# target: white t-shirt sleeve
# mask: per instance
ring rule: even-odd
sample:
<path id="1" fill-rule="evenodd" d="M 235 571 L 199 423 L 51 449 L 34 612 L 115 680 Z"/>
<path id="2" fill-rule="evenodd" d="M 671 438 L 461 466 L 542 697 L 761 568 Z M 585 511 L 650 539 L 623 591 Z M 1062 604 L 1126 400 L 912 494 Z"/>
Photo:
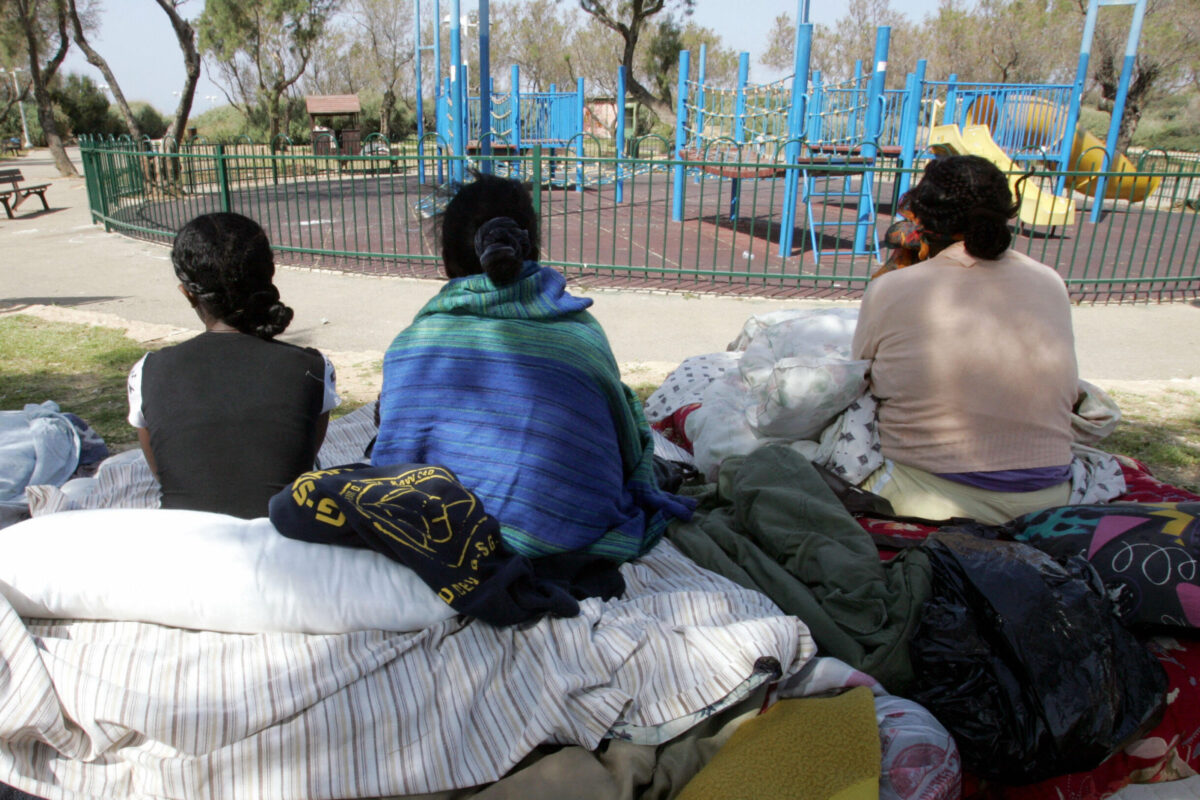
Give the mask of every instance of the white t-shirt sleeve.
<path id="1" fill-rule="evenodd" d="M 127 382 L 127 389 L 129 405 L 128 422 L 136 428 L 146 428 L 147 424 L 142 412 L 142 394 L 141 387 L 143 366 L 148 354 L 146 354 L 131 368 Z"/>
<path id="2" fill-rule="evenodd" d="M 327 413 L 341 404 L 341 399 L 337 392 L 336 385 L 336 371 L 331 361 L 326 356 L 322 355 L 325 364 L 324 377 L 324 395 L 321 413 Z"/>

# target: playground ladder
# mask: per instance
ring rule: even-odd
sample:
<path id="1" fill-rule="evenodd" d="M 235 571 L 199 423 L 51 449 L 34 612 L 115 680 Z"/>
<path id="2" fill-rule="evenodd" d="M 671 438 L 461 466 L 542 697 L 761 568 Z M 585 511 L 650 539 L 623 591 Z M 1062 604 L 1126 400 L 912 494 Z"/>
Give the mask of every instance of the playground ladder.
<path id="1" fill-rule="evenodd" d="M 813 212 L 813 199 L 838 198 L 858 198 L 854 220 L 842 220 L 832 221 L 823 220 L 820 225 L 821 229 L 828 228 L 855 227 L 854 242 L 850 252 L 855 255 L 869 254 L 874 256 L 877 262 L 881 260 L 878 241 L 875 205 L 869 183 L 864 174 L 860 176 L 860 188 L 856 191 L 852 189 L 853 176 L 848 174 L 834 175 L 803 169 L 803 201 L 805 205 L 808 230 L 815 264 L 819 266 L 821 257 L 820 238 Z M 828 190 L 830 182 L 842 181 L 841 189 L 837 191 Z"/>

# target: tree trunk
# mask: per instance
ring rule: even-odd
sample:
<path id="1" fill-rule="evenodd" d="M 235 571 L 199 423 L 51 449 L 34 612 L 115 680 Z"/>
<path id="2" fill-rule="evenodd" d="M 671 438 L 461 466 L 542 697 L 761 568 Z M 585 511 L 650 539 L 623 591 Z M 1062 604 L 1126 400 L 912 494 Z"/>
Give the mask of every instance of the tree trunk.
<path id="1" fill-rule="evenodd" d="M 26 0 L 15 0 L 15 5 L 25 36 L 30 64 L 30 76 L 42 130 L 60 175 L 67 177 L 78 177 L 78 173 L 67 154 L 53 116 L 53 105 L 46 84 L 56 71 L 65 57 L 69 44 L 66 28 L 66 10 L 60 3 L 56 8 L 58 19 L 59 46 L 55 55 L 47 64 L 44 73 L 39 59 L 37 7 Z"/>
<path id="2" fill-rule="evenodd" d="M 12 110 L 23 98 L 27 99 L 29 85 L 23 91 L 18 84 L 15 93 L 11 93 L 8 87 L 10 81 L 2 80 L 2 87 L 6 94 L 11 94 L 10 99 L 6 101 L 3 109 L 0 109 L 0 120 L 5 120 L 12 111 Z"/>
<path id="3" fill-rule="evenodd" d="M 274 89 L 266 100 L 267 110 L 269 125 L 269 141 L 273 141 L 280 131 L 280 91 Z"/>
<path id="4" fill-rule="evenodd" d="M 660 1 L 632 0 L 627 9 L 630 15 L 629 22 L 622 22 L 618 16 L 610 16 L 604 4 L 583 0 L 579 0 L 581 9 L 603 25 L 621 36 L 623 43 L 622 63 L 625 69 L 627 92 L 631 99 L 653 111 L 660 121 L 673 127 L 676 121 L 676 112 L 669 87 L 660 95 L 656 95 L 644 86 L 636 77 L 634 67 L 634 58 L 643 24 L 651 17 L 663 10 L 665 4 Z M 688 0 L 685 5 L 691 8 L 692 2 Z"/>
<path id="5" fill-rule="evenodd" d="M 196 34 L 190 24 L 180 16 L 172 0 L 156 0 L 160 6 L 170 19 L 184 58 L 186 78 L 172 124 L 168 132 L 176 148 L 183 140 L 196 86 L 200 77 L 201 61 L 196 45 Z"/>
<path id="6" fill-rule="evenodd" d="M 1119 124 L 1116 148 L 1117 152 L 1122 152 L 1127 149 L 1140 121 L 1144 101 L 1161 74 L 1161 68 L 1158 64 L 1145 62 L 1139 57 L 1135 62 L 1134 71 L 1127 90 L 1124 110 Z M 1099 59 L 1093 76 L 1099 85 L 1102 97 L 1112 106 L 1115 102 L 1120 80 L 1120 69 L 1112 56 L 1107 55 Z"/>
<path id="7" fill-rule="evenodd" d="M 662 96 L 655 95 L 636 78 L 634 67 L 634 57 L 639 38 L 640 29 L 642 20 L 635 17 L 632 23 L 624 29 L 614 28 L 622 36 L 624 43 L 622 62 L 625 68 L 627 93 L 630 98 L 652 110 L 661 122 L 673 127 L 676 122 L 676 111 L 672 104 L 669 92 Z"/>
<path id="8" fill-rule="evenodd" d="M 141 146 L 143 139 L 143 132 L 134 116 L 116 79 L 105 59 L 94 49 L 86 39 L 74 0 L 69 0 L 69 13 L 74 33 L 75 41 L 85 53 L 88 62 L 99 69 L 107 82 L 120 113 L 133 140 Z"/>
<path id="9" fill-rule="evenodd" d="M 380 132 L 389 142 L 391 141 L 390 128 L 390 119 L 396 103 L 396 97 L 392 87 L 390 85 L 384 90 L 380 108 Z"/>
<path id="10" fill-rule="evenodd" d="M 48 146 L 60 175 L 66 177 L 78 177 L 78 173 L 66 152 L 64 144 L 54 119 L 52 101 L 46 88 L 35 79 L 34 91 L 40 124 Z"/>
<path id="11" fill-rule="evenodd" d="M 290 140 L 290 134 L 292 118 L 292 105 L 289 93 L 285 92 L 283 96 L 283 110 L 282 133 Z"/>
<path id="12" fill-rule="evenodd" d="M 676 110 L 668 93 L 666 97 L 654 95 L 632 76 L 627 68 L 626 73 L 626 80 L 627 92 L 630 98 L 651 109 L 661 122 L 674 128 L 676 121 Z"/>

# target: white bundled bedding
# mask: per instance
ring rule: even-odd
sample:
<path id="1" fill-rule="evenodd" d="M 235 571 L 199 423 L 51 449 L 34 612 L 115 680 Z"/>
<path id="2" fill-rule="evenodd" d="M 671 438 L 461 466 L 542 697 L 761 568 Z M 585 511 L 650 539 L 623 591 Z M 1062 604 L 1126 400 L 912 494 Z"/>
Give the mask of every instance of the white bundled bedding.
<path id="1" fill-rule="evenodd" d="M 181 628 L 236 633 L 294 632 L 335 634 L 363 630 L 416 631 L 456 615 L 413 571 L 374 551 L 327 546 L 283 538 L 266 518 L 249 520 L 207 512 L 154 509 L 98 509 L 47 514 L 0 530 L 0 592 L 22 617 L 152 622 Z"/>
<path id="2" fill-rule="evenodd" d="M 814 645 L 802 621 L 784 616 L 766 597 L 702 570 L 665 541 L 643 559 L 622 567 L 628 591 L 619 601 L 584 600 L 579 617 L 501 629 L 455 617 L 410 634 L 375 630 L 323 635 L 282 631 L 252 635 L 187 630 L 142 622 L 22 620 L 10 603 L 0 600 L 0 781 L 43 797 L 300 798 L 379 797 L 477 785 L 498 779 L 538 745 L 549 742 L 595 748 L 613 727 L 642 743 L 657 743 L 675 734 L 682 720 L 704 714 L 744 692 L 748 681 L 765 679 L 759 659 L 774 659 L 788 675 L 813 656 Z M 199 580 L 178 592 L 201 592 L 200 604 L 218 602 L 224 586 Z M 168 569 L 180 581 L 198 553 L 178 546 Z M 63 568 L 77 553 L 47 550 L 41 556 Z M 83 513 L 63 517 L 94 536 Z M 162 601 L 158 593 L 144 587 L 145 608 Z M 338 597 L 318 596 L 312 604 L 342 602 Z"/>

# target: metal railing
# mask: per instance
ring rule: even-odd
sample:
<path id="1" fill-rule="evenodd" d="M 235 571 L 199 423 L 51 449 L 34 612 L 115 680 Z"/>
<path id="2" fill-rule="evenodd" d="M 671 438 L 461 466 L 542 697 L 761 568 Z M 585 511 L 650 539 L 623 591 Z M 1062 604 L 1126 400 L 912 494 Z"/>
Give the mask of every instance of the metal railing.
<path id="1" fill-rule="evenodd" d="M 777 296 L 854 296 L 880 265 L 870 253 L 855 252 L 856 225 L 881 238 L 891 221 L 902 176 L 915 173 L 880 159 L 873 163 L 780 163 L 782 152 L 729 151 L 702 161 L 671 159 L 668 143 L 652 136 L 627 148 L 639 157 L 619 158 L 600 142 L 590 141 L 580 157 L 575 147 L 505 154 L 470 163 L 529 182 L 540 217 L 543 261 L 591 285 L 632 286 Z M 280 262 L 357 272 L 440 278 L 437 217 L 454 190 L 436 183 L 456 158 L 440 154 L 434 141 L 373 149 L 376 155 L 319 155 L 297 146 L 187 144 L 174 152 L 126 141 L 88 140 L 81 145 L 92 218 L 110 230 L 166 243 L 192 216 L 213 211 L 235 211 L 256 218 L 267 230 Z M 1019 225 L 1013 246 L 1060 272 L 1076 300 L 1173 299 L 1200 296 L 1200 163 L 1152 151 L 1138 158 L 1139 173 L 1162 178 L 1156 190 L 1142 201 L 1106 200 L 1100 220 L 1091 224 L 1085 211 L 1097 200 L 1077 193 L 1074 218 L 1052 228 Z M 809 184 L 817 177 L 829 188 L 795 223 L 787 255 L 780 255 L 781 221 L 785 216 L 789 187 Z M 1081 174 L 1038 170 L 1026 179 L 1050 196 L 1059 179 Z M 863 191 L 872 197 L 873 220 L 861 220 Z M 675 204 L 682 205 L 681 221 L 672 221 Z M 672 180 L 681 169 L 688 180 Z"/>

